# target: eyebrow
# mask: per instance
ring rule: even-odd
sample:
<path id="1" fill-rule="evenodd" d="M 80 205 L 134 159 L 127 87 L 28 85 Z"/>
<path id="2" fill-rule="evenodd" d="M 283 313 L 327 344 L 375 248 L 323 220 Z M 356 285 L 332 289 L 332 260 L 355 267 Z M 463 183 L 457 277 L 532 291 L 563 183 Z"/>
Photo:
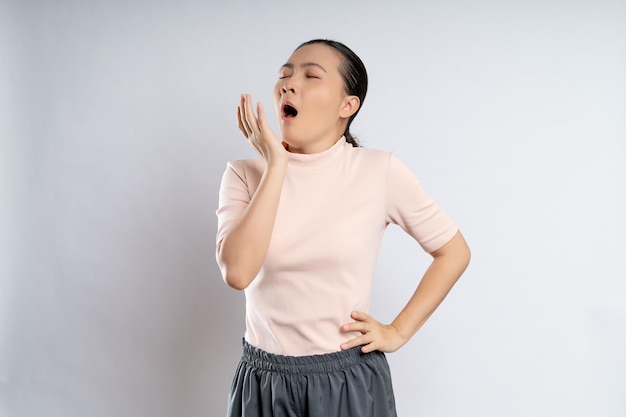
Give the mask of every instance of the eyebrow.
<path id="1" fill-rule="evenodd" d="M 306 62 L 301 64 L 300 65 L 301 68 L 310 67 L 316 67 L 320 69 L 325 72 L 327 72 L 325 68 L 319 64 L 312 62 Z M 284 69 L 282 68 L 287 68 L 293 70 L 295 67 L 295 65 L 291 63 L 286 63 L 281 66 L 280 70 Z"/>

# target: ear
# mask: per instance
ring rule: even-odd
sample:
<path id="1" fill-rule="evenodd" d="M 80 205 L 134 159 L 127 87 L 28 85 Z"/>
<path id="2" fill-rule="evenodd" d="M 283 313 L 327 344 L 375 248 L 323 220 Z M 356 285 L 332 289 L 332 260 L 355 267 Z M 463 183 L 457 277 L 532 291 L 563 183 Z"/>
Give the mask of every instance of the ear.
<path id="1" fill-rule="evenodd" d="M 360 106 L 360 99 L 356 96 L 347 96 L 344 101 L 339 114 L 341 118 L 347 119 L 357 112 Z"/>

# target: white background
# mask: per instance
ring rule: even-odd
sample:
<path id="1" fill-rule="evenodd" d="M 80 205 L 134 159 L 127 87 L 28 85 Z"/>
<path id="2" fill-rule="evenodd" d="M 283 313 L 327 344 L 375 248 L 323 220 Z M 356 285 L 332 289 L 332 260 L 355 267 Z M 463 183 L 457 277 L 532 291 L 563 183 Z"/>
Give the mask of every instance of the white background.
<path id="1" fill-rule="evenodd" d="M 247 91 L 272 110 L 271 93 L 279 67 L 299 43 L 318 36 L 341 40 L 357 52 L 369 68 L 370 92 L 352 129 L 366 146 L 393 151 L 419 175 L 425 187 L 460 225 L 474 253 L 471 266 L 438 311 L 408 345 L 389 355 L 400 416 L 580 416 L 623 417 L 626 413 L 626 224 L 626 4 L 622 1 L 421 1 L 411 2 L 337 1 L 301 3 L 272 1 L 2 1 L 0 15 L 0 417 L 161 417 L 221 416 L 240 349 L 243 326 L 243 294 L 224 286 L 214 260 L 217 190 L 226 161 L 255 155 L 236 129 L 235 111 L 239 94 Z M 380 320 L 390 321 L 407 300 L 430 259 L 399 228 L 390 228 L 383 242 L 376 274 L 371 313 Z"/>

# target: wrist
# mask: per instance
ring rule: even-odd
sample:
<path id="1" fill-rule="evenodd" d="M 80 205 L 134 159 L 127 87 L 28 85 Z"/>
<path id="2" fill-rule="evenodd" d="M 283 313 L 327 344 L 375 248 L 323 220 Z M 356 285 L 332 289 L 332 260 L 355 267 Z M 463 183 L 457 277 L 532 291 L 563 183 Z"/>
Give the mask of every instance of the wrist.
<path id="1" fill-rule="evenodd" d="M 287 166 L 287 159 L 285 156 L 284 160 L 280 158 L 273 158 L 269 160 L 266 160 L 265 175 L 277 175 L 284 176 Z"/>
<path id="2" fill-rule="evenodd" d="M 409 330 L 404 328 L 401 324 L 396 321 L 395 321 L 390 324 L 390 325 L 395 331 L 397 336 L 402 340 L 403 344 L 407 342 L 412 337 L 413 333 Z"/>

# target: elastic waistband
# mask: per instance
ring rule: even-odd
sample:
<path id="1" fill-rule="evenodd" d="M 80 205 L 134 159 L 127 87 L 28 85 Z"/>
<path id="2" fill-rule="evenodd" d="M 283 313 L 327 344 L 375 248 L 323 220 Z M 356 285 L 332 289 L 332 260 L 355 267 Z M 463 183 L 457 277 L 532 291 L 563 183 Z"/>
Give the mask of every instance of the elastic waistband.
<path id="1" fill-rule="evenodd" d="M 333 372 L 349 368 L 359 364 L 377 359 L 384 356 L 383 352 L 377 351 L 366 353 L 361 352 L 361 346 L 355 347 L 347 350 L 329 353 L 304 356 L 290 356 L 274 354 L 265 351 L 250 345 L 244 338 L 243 343 L 243 352 L 242 361 L 246 362 L 252 367 L 269 371 L 290 374 L 315 373 L 324 373 Z"/>

